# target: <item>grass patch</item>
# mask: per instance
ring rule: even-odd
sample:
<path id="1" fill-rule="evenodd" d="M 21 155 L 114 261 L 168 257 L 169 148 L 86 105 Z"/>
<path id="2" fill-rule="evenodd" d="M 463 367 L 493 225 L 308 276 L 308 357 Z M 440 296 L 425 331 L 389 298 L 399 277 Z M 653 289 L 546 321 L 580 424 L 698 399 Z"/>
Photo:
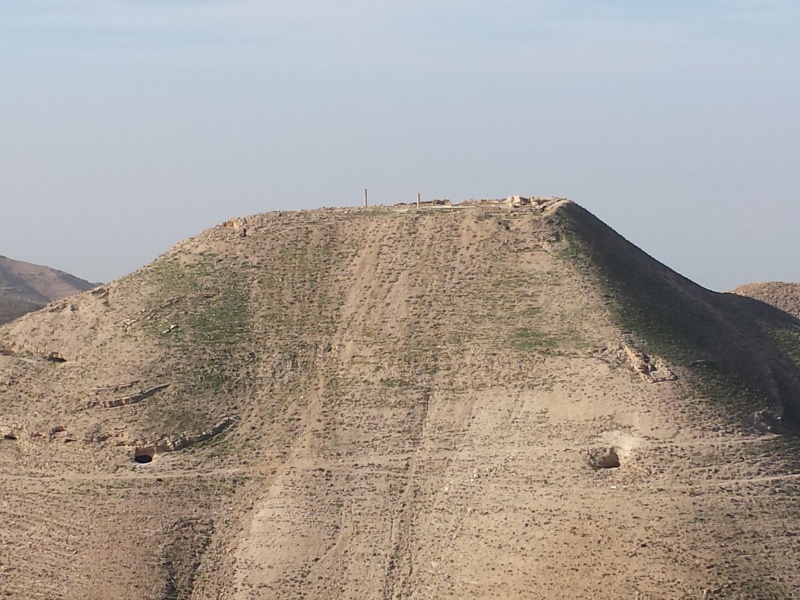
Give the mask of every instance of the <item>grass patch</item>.
<path id="1" fill-rule="evenodd" d="M 541 313 L 541 307 L 531 305 L 526 307 L 520 312 L 520 316 L 528 318 L 533 318 Z"/>
<path id="2" fill-rule="evenodd" d="M 242 450 L 243 446 L 246 446 L 250 440 L 236 440 L 230 433 L 230 429 L 208 439 L 189 446 L 185 451 L 191 453 L 204 453 L 208 458 L 228 456 L 238 450 Z"/>
<path id="3" fill-rule="evenodd" d="M 727 408 L 742 417 L 750 419 L 756 410 L 769 408 L 771 403 L 767 395 L 763 392 L 750 386 L 746 383 L 735 377 L 722 372 L 711 366 L 702 366 L 692 367 L 693 381 L 693 388 L 696 393 L 703 397 Z"/>
<path id="4" fill-rule="evenodd" d="M 162 292 L 158 301 L 160 307 L 144 325 L 145 330 L 178 355 L 180 368 L 186 370 L 185 384 L 195 392 L 208 390 L 219 391 L 225 389 L 236 377 L 242 360 L 241 351 L 249 338 L 251 329 L 251 316 L 248 291 L 245 278 L 235 271 L 217 266 L 211 257 L 187 267 L 167 260 L 156 263 L 150 276 Z"/>
<path id="5" fill-rule="evenodd" d="M 156 431 L 168 431 L 173 434 L 192 433 L 204 430 L 211 421 L 210 416 L 204 411 L 195 407 L 180 404 L 176 402 L 166 403 L 148 403 L 145 414 L 148 421 L 155 426 Z"/>
<path id="6" fill-rule="evenodd" d="M 528 328 L 516 330 L 511 337 L 510 343 L 512 347 L 520 351 L 529 352 L 553 348 L 557 346 L 556 340 L 549 335 L 543 332 Z"/>
<path id="7" fill-rule="evenodd" d="M 380 381 L 381 385 L 388 387 L 402 388 L 406 388 L 413 387 L 414 383 L 410 381 L 404 379 L 398 378 L 382 378 Z"/>
<path id="8" fill-rule="evenodd" d="M 800 332 L 789 329 L 774 329 L 771 333 L 779 347 L 790 357 L 800 365 Z"/>

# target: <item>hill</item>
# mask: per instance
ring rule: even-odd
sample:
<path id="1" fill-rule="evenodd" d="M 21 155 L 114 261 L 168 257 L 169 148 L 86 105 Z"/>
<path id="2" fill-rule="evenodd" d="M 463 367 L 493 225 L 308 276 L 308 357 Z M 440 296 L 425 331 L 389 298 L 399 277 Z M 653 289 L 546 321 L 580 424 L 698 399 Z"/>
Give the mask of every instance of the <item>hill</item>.
<path id="1" fill-rule="evenodd" d="M 0 324 L 9 322 L 25 314 L 43 308 L 43 304 L 10 298 L 0 296 Z"/>
<path id="2" fill-rule="evenodd" d="M 47 267 L 10 259 L 0 255 L 0 324 L 10 321 L 28 312 L 39 309 L 48 303 L 90 289 L 96 285 L 64 272 Z"/>
<path id="3" fill-rule="evenodd" d="M 756 299 L 705 290 L 659 264 L 574 203 L 553 198 L 515 201 L 270 213 L 229 222 L 177 245 L 150 265 L 122 279 L 0 327 L 0 566 L 0 587 L 9 597 L 157 599 L 346 598 L 794 598 L 800 583 L 800 446 L 797 442 L 800 357 L 793 352 L 800 333 L 798 317 Z"/>

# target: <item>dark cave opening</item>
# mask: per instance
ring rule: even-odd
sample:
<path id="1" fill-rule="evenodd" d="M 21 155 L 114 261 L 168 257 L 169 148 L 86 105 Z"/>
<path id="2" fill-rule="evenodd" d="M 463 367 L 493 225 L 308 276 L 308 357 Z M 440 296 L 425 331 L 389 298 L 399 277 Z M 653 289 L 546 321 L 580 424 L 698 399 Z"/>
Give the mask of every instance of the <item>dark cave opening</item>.
<path id="1" fill-rule="evenodd" d="M 155 455 L 155 449 L 151 447 L 144 448 L 136 448 L 133 459 L 134 462 L 140 464 L 146 464 L 152 462 Z"/>
<path id="2" fill-rule="evenodd" d="M 608 451 L 601 456 L 597 464 L 598 467 L 603 469 L 618 468 L 620 467 L 620 460 L 615 448 L 608 448 Z"/>

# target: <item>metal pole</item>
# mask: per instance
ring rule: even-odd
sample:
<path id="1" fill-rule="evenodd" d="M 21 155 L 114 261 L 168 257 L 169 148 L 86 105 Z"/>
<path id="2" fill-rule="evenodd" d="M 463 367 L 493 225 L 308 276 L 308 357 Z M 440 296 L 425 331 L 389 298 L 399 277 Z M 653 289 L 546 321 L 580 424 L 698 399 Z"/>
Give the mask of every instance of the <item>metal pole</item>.
<path id="1" fill-rule="evenodd" d="M 364 190 L 364 203 L 365 207 L 368 207 L 368 192 L 366 188 Z"/>

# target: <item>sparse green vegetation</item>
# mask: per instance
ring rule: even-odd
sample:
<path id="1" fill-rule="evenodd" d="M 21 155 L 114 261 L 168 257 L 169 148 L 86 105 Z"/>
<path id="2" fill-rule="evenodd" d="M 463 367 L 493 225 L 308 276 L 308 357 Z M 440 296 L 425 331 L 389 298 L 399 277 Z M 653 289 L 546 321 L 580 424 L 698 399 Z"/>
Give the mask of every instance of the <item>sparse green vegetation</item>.
<path id="1" fill-rule="evenodd" d="M 208 457 L 223 457 L 228 455 L 235 451 L 240 451 L 251 445 L 247 438 L 241 439 L 230 435 L 230 430 L 226 430 L 220 434 L 192 445 L 184 451 L 191 453 L 203 452 Z"/>
<path id="2" fill-rule="evenodd" d="M 557 341 L 549 335 L 543 332 L 528 328 L 529 329 L 519 329 L 514 332 L 511 338 L 511 346 L 519 350 L 528 352 L 552 348 L 557 345 Z"/>
<path id="3" fill-rule="evenodd" d="M 154 431 L 164 431 L 175 435 L 180 433 L 201 431 L 207 427 L 211 421 L 211 417 L 204 411 L 191 406 L 185 406 L 173 401 L 174 402 L 152 402 L 146 404 L 145 417 L 153 426 Z"/>
<path id="4" fill-rule="evenodd" d="M 712 366 L 701 365 L 692 368 L 694 390 L 701 396 L 729 409 L 735 414 L 752 421 L 754 411 L 769 408 L 770 404 L 769 397 L 763 392 L 750 386 L 733 375 L 721 372 Z"/>
<path id="5" fill-rule="evenodd" d="M 189 370 L 186 385 L 198 392 L 223 389 L 236 378 L 242 358 L 241 353 L 252 329 L 248 290 L 243 276 L 232 270 L 217 266 L 207 259 L 189 266 L 181 266 L 175 262 L 163 260 L 155 264 L 150 276 L 156 280 L 162 291 L 161 304 L 144 324 L 146 330 L 161 342 L 179 353 L 181 366 Z"/>
<path id="6" fill-rule="evenodd" d="M 772 334 L 778 344 L 785 353 L 799 364 L 800 364 L 800 331 L 789 329 L 774 329 Z"/>
<path id="7" fill-rule="evenodd" d="M 407 380 L 398 378 L 383 378 L 379 381 L 382 385 L 387 387 L 404 388 L 412 387 L 415 385 L 413 383 Z"/>
<path id="8" fill-rule="evenodd" d="M 537 306 L 533 305 L 529 305 L 522 309 L 520 316 L 527 318 L 533 318 L 541 313 L 541 308 Z"/>

